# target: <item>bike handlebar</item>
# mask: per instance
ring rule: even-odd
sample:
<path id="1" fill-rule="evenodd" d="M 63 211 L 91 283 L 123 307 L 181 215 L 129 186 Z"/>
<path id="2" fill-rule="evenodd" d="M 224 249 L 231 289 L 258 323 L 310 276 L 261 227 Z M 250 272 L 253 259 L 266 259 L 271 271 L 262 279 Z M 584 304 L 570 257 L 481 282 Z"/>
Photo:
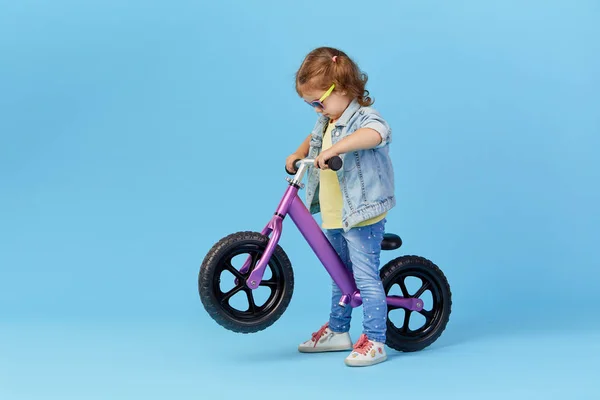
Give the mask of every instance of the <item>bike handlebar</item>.
<path id="1" fill-rule="evenodd" d="M 343 163 L 341 157 L 337 156 L 333 156 L 328 160 L 326 162 L 330 169 L 334 171 L 341 169 Z M 298 163 L 301 162 L 312 164 L 314 163 L 314 159 L 298 159 L 294 160 L 293 164 L 296 168 L 296 171 L 298 168 Z M 296 172 L 292 172 L 288 171 L 286 166 L 285 171 L 290 175 L 295 175 Z"/>

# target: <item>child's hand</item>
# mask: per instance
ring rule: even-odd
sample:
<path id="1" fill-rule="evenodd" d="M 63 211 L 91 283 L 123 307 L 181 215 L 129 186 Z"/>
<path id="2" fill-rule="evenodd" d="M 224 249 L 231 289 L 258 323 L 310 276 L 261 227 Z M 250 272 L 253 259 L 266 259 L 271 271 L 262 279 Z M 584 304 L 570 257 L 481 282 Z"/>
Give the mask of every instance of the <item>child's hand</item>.
<path id="1" fill-rule="evenodd" d="M 297 153 L 294 153 L 287 157 L 286 162 L 286 170 L 290 172 L 294 172 L 294 174 L 297 170 L 294 164 L 294 161 L 305 158 L 301 155 Z"/>
<path id="2" fill-rule="evenodd" d="M 316 167 L 324 170 L 329 169 L 329 166 L 326 164 L 329 159 L 335 156 L 339 155 L 330 148 L 320 153 L 315 160 L 314 164 Z"/>

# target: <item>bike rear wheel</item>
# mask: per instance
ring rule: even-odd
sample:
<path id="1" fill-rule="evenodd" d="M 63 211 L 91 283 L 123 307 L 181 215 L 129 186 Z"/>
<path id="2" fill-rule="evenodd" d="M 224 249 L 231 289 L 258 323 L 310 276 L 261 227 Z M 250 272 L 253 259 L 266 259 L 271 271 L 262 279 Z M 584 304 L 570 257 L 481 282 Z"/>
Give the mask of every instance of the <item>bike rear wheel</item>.
<path id="1" fill-rule="evenodd" d="M 445 329 L 450 317 L 452 303 L 450 286 L 443 272 L 431 261 L 419 256 L 402 256 L 387 263 L 379 272 L 386 295 L 398 295 L 404 297 L 426 299 L 423 311 L 413 311 L 389 305 L 388 310 L 386 338 L 386 344 L 396 350 L 406 352 L 420 351 L 435 342 Z M 413 283 L 415 287 L 410 287 L 409 283 Z"/>
<path id="2" fill-rule="evenodd" d="M 238 232 L 227 236 L 220 240 L 209 250 L 200 268 L 198 279 L 198 288 L 201 302 L 212 319 L 228 330 L 241 333 L 254 333 L 269 327 L 279 319 L 289 304 L 294 290 L 294 277 L 291 264 L 286 254 L 280 246 L 276 247 L 265 270 L 265 274 L 258 288 L 252 291 L 246 284 L 246 280 L 264 252 L 270 238 L 257 232 Z M 251 260 L 250 266 L 245 273 L 240 272 L 241 265 L 249 256 Z"/>

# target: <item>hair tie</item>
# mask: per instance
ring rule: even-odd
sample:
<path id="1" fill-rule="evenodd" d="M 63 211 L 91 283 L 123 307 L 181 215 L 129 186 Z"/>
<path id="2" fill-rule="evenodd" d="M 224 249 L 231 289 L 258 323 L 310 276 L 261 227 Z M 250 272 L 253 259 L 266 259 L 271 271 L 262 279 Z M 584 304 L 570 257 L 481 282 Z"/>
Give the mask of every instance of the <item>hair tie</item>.
<path id="1" fill-rule="evenodd" d="M 332 59 L 335 64 L 337 60 L 337 56 L 333 56 Z"/>

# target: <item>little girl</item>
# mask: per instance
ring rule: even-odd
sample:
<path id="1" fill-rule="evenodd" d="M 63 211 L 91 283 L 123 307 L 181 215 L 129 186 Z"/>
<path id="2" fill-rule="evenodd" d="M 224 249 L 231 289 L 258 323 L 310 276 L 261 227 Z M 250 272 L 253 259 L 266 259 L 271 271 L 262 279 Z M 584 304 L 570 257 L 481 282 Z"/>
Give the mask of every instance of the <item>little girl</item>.
<path id="1" fill-rule="evenodd" d="M 393 167 L 388 153 L 391 140 L 391 129 L 385 120 L 370 106 L 374 103 L 365 87 L 368 78 L 345 53 L 334 48 L 322 47 L 314 50 L 307 55 L 296 74 L 296 91 L 320 115 L 312 132 L 294 153 L 287 158 L 286 166 L 289 171 L 295 171 L 294 160 L 307 157 L 316 159 L 308 174 L 307 187 L 307 203 L 312 214 L 321 213 L 324 233 L 348 269 L 352 272 L 363 302 L 363 333 L 353 346 L 349 333 L 352 309 L 350 305 L 340 306 L 341 291 L 333 281 L 330 318 L 328 322 L 312 335 L 311 339 L 299 345 L 300 352 L 319 352 L 352 350 L 345 360 L 348 366 L 367 366 L 387 360 L 385 349 L 387 309 L 385 294 L 379 275 L 380 253 L 387 213 L 395 204 Z M 326 161 L 337 154 L 343 159 L 343 166 L 337 173 L 327 167 Z"/>

